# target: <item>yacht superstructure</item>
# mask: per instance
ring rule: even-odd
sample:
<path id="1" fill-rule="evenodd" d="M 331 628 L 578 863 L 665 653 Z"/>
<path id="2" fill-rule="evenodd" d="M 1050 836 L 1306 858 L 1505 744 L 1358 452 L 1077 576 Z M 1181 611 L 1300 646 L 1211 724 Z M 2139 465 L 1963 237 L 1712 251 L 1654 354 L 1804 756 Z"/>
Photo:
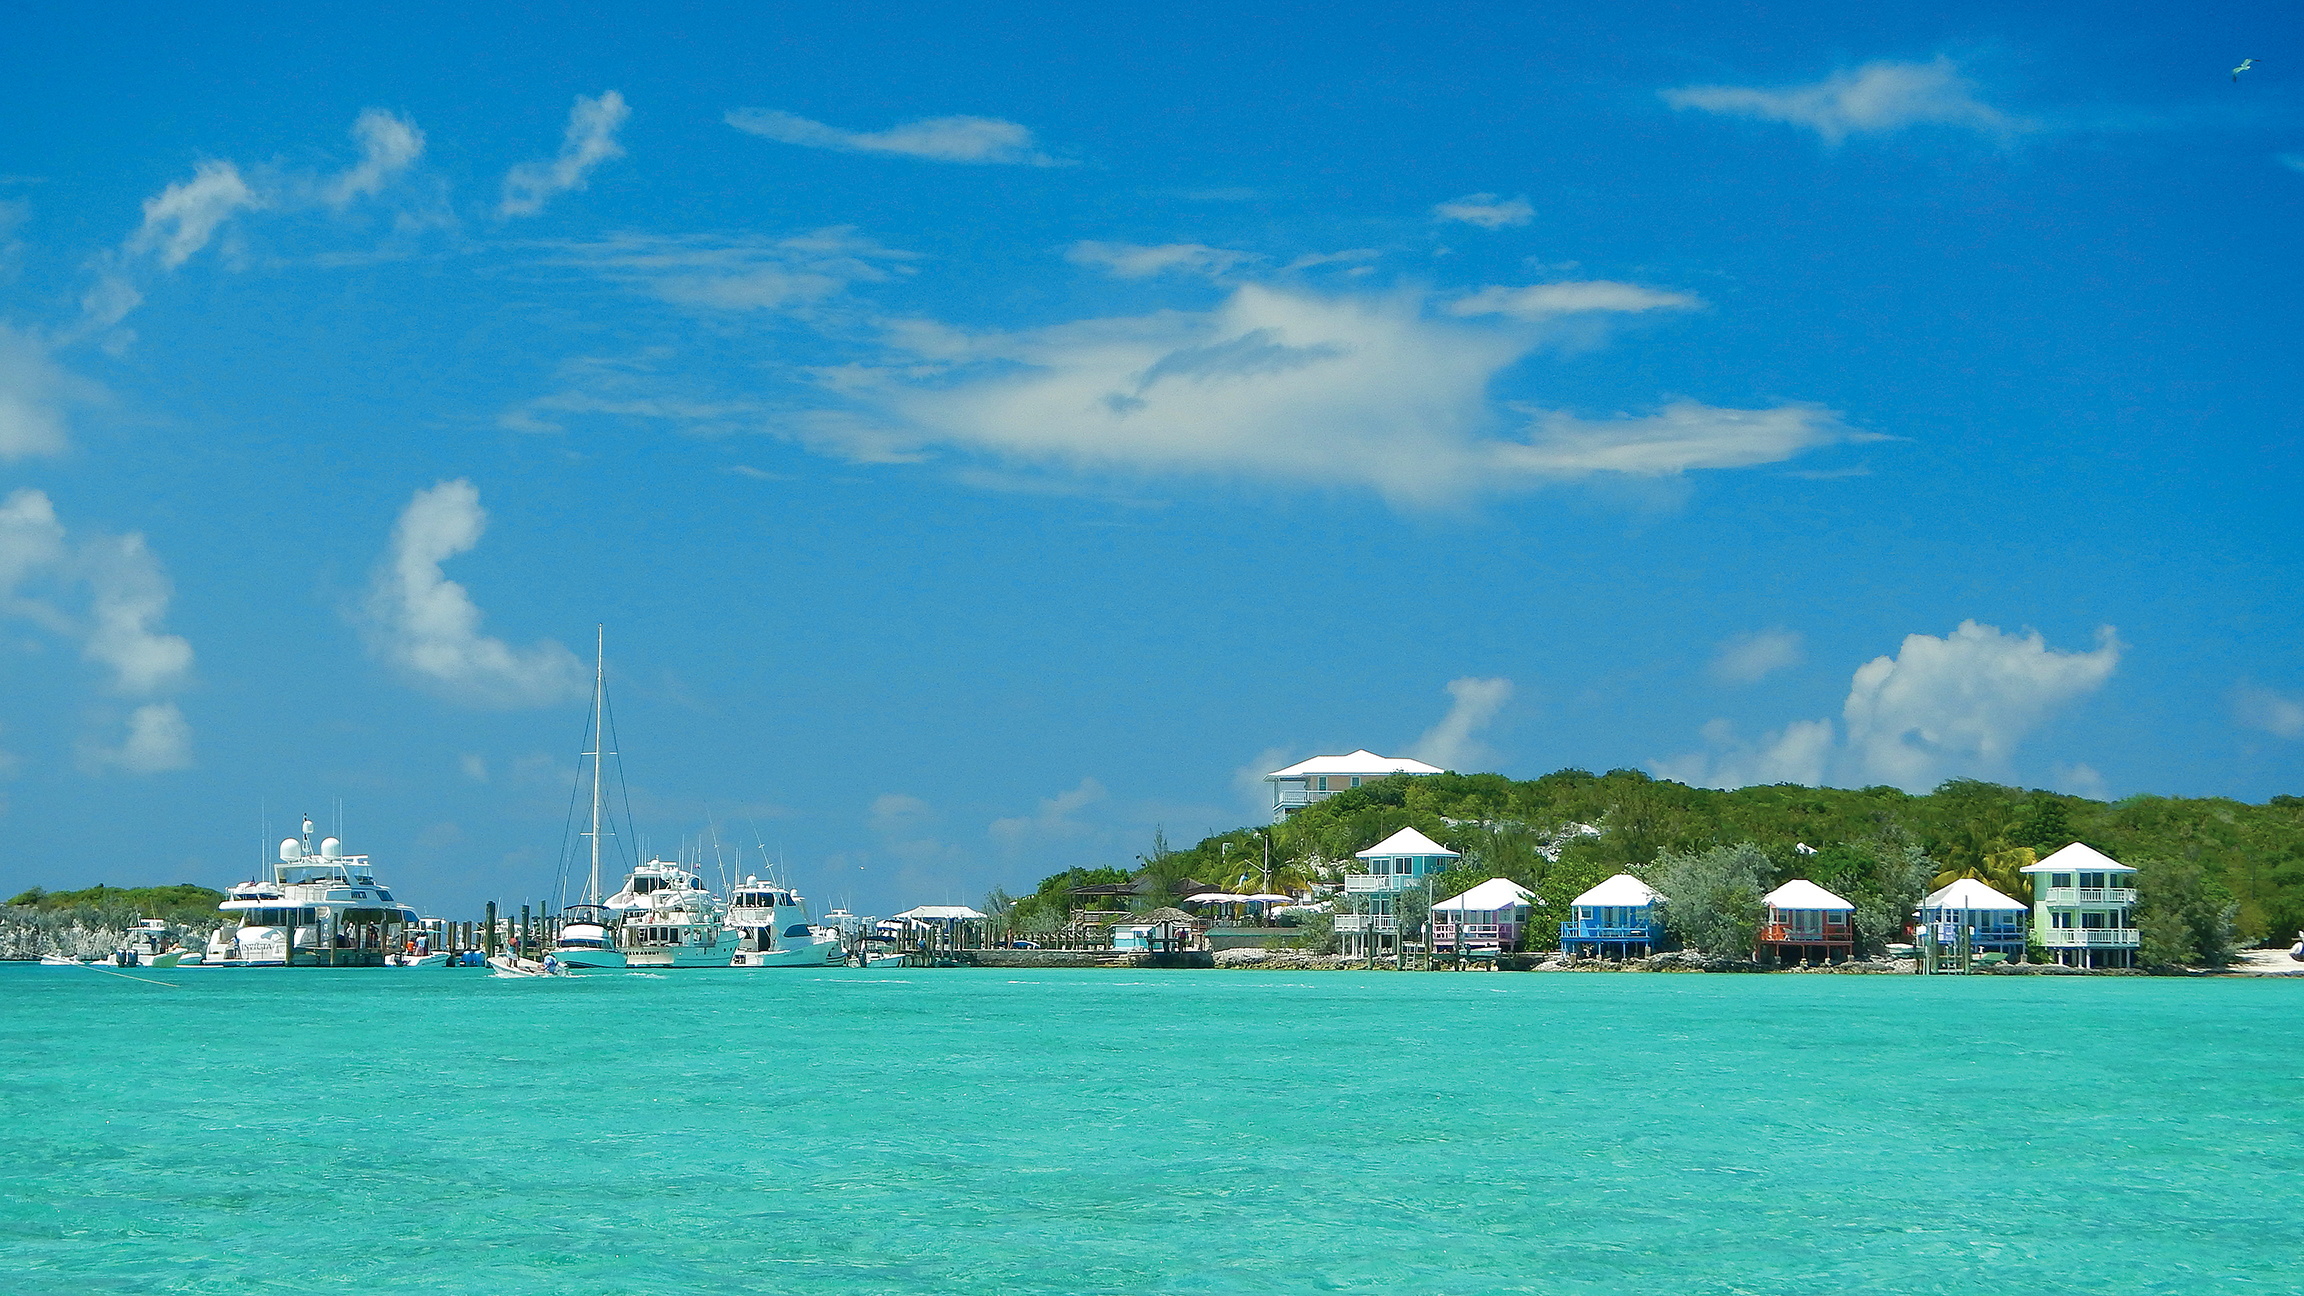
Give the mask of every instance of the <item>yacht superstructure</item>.
<path id="1" fill-rule="evenodd" d="M 301 835 L 280 842 L 278 860 L 267 868 L 268 876 L 234 884 L 219 907 L 230 920 L 211 934 L 203 961 L 210 965 L 268 966 L 385 966 L 387 954 L 401 948 L 405 929 L 420 922 L 417 913 L 398 902 L 375 878 L 367 855 L 344 855 L 338 837 L 325 837 L 315 850 L 312 843 L 313 823 L 306 817 Z"/>
<path id="2" fill-rule="evenodd" d="M 725 912 L 718 898 L 704 887 L 701 877 L 684 865 L 653 859 L 632 870 L 622 889 L 601 903 L 616 919 L 614 947 L 623 957 L 623 966 L 634 969 L 730 967 L 740 936 L 723 922 Z"/>

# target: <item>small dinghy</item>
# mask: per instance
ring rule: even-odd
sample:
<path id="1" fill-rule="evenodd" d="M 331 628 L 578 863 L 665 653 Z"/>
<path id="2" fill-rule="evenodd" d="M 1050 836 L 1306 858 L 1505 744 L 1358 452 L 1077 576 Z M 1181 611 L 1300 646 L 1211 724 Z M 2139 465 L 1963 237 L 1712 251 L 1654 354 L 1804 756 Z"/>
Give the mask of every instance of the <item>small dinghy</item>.
<path id="1" fill-rule="evenodd" d="M 2304 931 L 2299 931 L 2297 943 L 2290 948 L 2289 955 L 2291 959 L 2300 962 L 2304 962 Z"/>

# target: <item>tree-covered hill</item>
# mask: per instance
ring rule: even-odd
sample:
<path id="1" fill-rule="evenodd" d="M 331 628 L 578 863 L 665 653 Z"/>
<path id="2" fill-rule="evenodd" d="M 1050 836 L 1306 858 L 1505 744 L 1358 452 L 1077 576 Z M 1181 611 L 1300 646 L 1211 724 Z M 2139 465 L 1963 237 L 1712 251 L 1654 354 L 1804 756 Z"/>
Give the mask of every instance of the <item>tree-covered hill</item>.
<path id="1" fill-rule="evenodd" d="M 2018 863 L 2077 840 L 2140 868 L 2172 863 L 2236 905 L 2239 936 L 2248 941 L 2304 930 L 2304 798 L 2283 796 L 2259 806 L 2222 798 L 2130 797 L 2113 803 L 1969 780 L 1951 781 L 1922 796 L 1891 788 L 1841 789 L 1780 785 L 1726 791 L 1691 787 L 1626 769 L 1597 774 L 1572 769 L 1521 782 L 1497 774 L 1397 776 L 1332 796 L 1278 826 L 1236 829 L 1175 852 L 1158 846 L 1131 875 L 1154 882 L 1146 903 L 1173 902 L 1176 884 L 1187 878 L 1236 890 L 1302 884 L 1410 824 L 1465 855 L 1464 866 L 1442 882 L 1453 889 L 1493 876 L 1507 876 L 1535 890 L 1555 915 L 1580 891 L 1616 872 L 1646 873 L 1664 852 L 1684 854 L 1749 842 L 1764 851 L 1778 881 L 1805 876 L 1856 900 L 1903 889 L 1892 882 L 1913 847 L 1926 854 L 1937 878 L 1969 872 L 2026 901 Z M 1054 911 L 1064 888 L 1053 879 L 1026 904 Z"/>
<path id="2" fill-rule="evenodd" d="M 226 898 L 221 891 L 192 884 L 123 888 L 100 884 L 79 890 L 55 892 L 35 887 L 7 901 L 8 906 L 55 912 L 79 909 L 108 917 L 151 918 L 194 927 L 219 925 L 223 920 L 217 906 Z"/>

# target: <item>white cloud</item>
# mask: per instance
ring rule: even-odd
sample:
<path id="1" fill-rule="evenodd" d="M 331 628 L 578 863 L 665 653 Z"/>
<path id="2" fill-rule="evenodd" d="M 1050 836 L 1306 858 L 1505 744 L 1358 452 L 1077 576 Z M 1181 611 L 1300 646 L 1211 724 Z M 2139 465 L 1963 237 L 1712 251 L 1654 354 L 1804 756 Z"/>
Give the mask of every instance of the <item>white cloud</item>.
<path id="1" fill-rule="evenodd" d="M 84 394 L 87 384 L 72 377 L 54 362 L 46 344 L 30 335 L 0 324 L 0 462 L 57 453 L 68 444 L 64 408 L 69 400 Z"/>
<path id="2" fill-rule="evenodd" d="M 561 258 L 613 282 L 629 284 L 676 305 L 735 311 L 787 309 L 823 302 L 859 282 L 880 282 L 910 271 L 917 254 L 883 246 L 847 227 L 833 227 L 779 240 L 624 234 L 598 241 L 563 244 Z"/>
<path id="3" fill-rule="evenodd" d="M 422 682 L 453 699 L 484 707 L 549 706 L 582 694 L 590 675 L 567 648 L 549 639 L 522 650 L 480 633 L 482 615 L 463 586 L 444 577 L 442 563 L 476 546 L 487 524 L 475 486 L 460 478 L 416 493 L 395 527 L 390 552 L 378 569 L 369 602 L 366 628 L 379 652 Z"/>
<path id="4" fill-rule="evenodd" d="M 1721 643 L 1708 671 L 1712 678 L 1722 683 L 1743 684 L 1755 682 L 1778 670 L 1797 665 L 1804 660 L 1801 634 L 1780 629 L 1771 629 L 1733 637 Z"/>
<path id="5" fill-rule="evenodd" d="M 262 202 L 230 161 L 199 162 L 192 179 L 167 186 L 162 193 L 143 202 L 143 223 L 126 245 L 131 253 L 155 255 L 164 267 L 173 269 L 207 245 L 220 225 L 238 211 L 260 206 Z"/>
<path id="6" fill-rule="evenodd" d="M 180 636 L 158 632 L 157 625 L 164 616 L 171 597 L 169 582 L 140 534 L 94 540 L 84 547 L 80 559 L 91 591 L 90 626 L 83 656 L 112 669 L 117 690 L 126 694 L 150 694 L 175 686 L 188 674 L 194 657 L 190 644 Z"/>
<path id="7" fill-rule="evenodd" d="M 1035 814 L 994 820 L 987 832 L 1007 850 L 1014 851 L 1029 843 L 1077 839 L 1094 831 L 1091 826 L 1080 822 L 1073 817 L 1077 811 L 1107 799 L 1106 789 L 1094 778 L 1084 778 L 1078 786 L 1054 797 L 1040 799 Z"/>
<path id="8" fill-rule="evenodd" d="M 85 748 L 84 762 L 92 767 L 117 766 L 132 773 L 153 773 L 190 767 L 192 730 L 178 706 L 170 701 L 139 706 L 129 714 L 124 743 L 118 748 Z"/>
<path id="9" fill-rule="evenodd" d="M 1436 205 L 1432 210 L 1435 219 L 1467 223 L 1491 230 L 1524 225 L 1533 218 L 1534 210 L 1524 198 L 1501 199 L 1494 193 L 1476 193 Z"/>
<path id="10" fill-rule="evenodd" d="M 490 776 L 488 762 L 482 753 L 465 753 L 459 756 L 459 769 L 466 778 L 475 783 L 488 783 Z"/>
<path id="11" fill-rule="evenodd" d="M 1540 331 L 1525 325 L 1452 322 L 1430 317 L 1415 294 L 1323 295 L 1251 283 L 1213 310 L 1085 321 L 1016 335 L 968 335 L 934 324 L 889 329 L 888 341 L 912 356 L 888 364 L 819 371 L 820 385 L 856 406 L 786 430 L 796 439 L 831 448 L 849 436 L 878 456 L 898 456 L 940 445 L 1039 466 L 1086 472 L 1201 473 L 1373 489 L 1394 501 L 1423 505 L 1602 473 L 1648 476 L 1777 462 L 1818 446 L 1860 438 L 1829 412 L 1809 405 L 1738 411 L 1681 401 L 1654 415 L 1587 421 L 1559 412 L 1520 410 L 1532 420 L 1520 440 L 1493 435 L 1506 416 L 1487 396 L 1492 379 L 1541 343 Z"/>
<path id="12" fill-rule="evenodd" d="M 1878 657 L 1857 670 L 1843 711 L 1851 758 L 1865 777 L 1919 791 L 1957 773 L 1996 774 L 2005 771 L 2016 744 L 2054 708 L 2100 687 L 2116 669 L 2122 646 L 2111 626 L 2098 631 L 2099 648 L 2086 653 L 2051 650 L 2037 630 L 2018 637 L 1969 619 L 1943 639 L 1919 633 L 1907 636 L 1897 657 Z"/>
<path id="13" fill-rule="evenodd" d="M 526 162 L 513 167 L 506 175 L 498 214 L 505 217 L 535 214 L 557 194 L 585 188 L 590 172 L 601 163 L 624 155 L 624 150 L 614 137 L 630 113 L 621 93 L 611 89 L 596 99 L 581 95 L 575 97 L 558 154 L 550 160 Z"/>
<path id="14" fill-rule="evenodd" d="M 2304 700 L 2249 682 L 2242 682 L 2234 687 L 2229 698 L 2232 716 L 2237 723 L 2284 738 L 2304 737 Z"/>
<path id="15" fill-rule="evenodd" d="M 0 611 L 27 619 L 56 635 L 82 640 L 84 658 L 110 670 L 112 692 L 133 697 L 148 697 L 180 687 L 189 675 L 195 654 L 186 639 L 160 629 L 172 595 L 167 577 L 141 535 L 94 536 L 73 547 L 49 497 L 39 490 L 20 489 L 0 502 Z M 174 702 L 156 701 L 137 706 L 129 715 L 125 744 L 115 749 L 84 741 L 80 746 L 81 763 L 91 771 L 114 766 L 141 774 L 189 765 L 192 729 Z M 37 579 L 49 583 L 59 598 L 84 585 L 88 595 L 84 614 L 70 603 L 23 597 L 22 588 Z"/>
<path id="16" fill-rule="evenodd" d="M 2051 650 L 2037 631 L 2018 636 L 1969 620 L 1945 637 L 1907 635 L 1896 657 L 1879 656 L 1855 671 L 1843 711 L 1845 742 L 1836 744 L 1831 720 L 1798 721 L 1751 744 L 1737 738 L 1727 720 L 1714 720 L 1703 732 L 1712 750 L 1650 763 L 1660 775 L 1695 785 L 1728 787 L 1777 782 L 1865 784 L 1886 783 L 1919 793 L 1957 776 L 2005 777 L 2017 745 L 2055 709 L 2102 686 L 2116 668 L 2122 648 L 2112 627 L 2102 628 L 2093 652 Z M 2058 775 L 2076 787 L 2085 784 L 2094 771 L 2075 765 Z"/>
<path id="17" fill-rule="evenodd" d="M 1143 245 L 1082 241 L 1067 250 L 1066 259 L 1076 264 L 1100 268 L 1120 279 L 1139 279 L 1173 271 L 1216 278 L 1229 273 L 1235 266 L 1263 259 L 1255 254 L 1194 244 Z"/>
<path id="18" fill-rule="evenodd" d="M 378 107 L 362 110 L 349 131 L 362 149 L 362 159 L 330 181 L 324 189 L 323 200 L 331 206 L 341 208 L 356 199 L 376 195 L 395 176 L 410 166 L 422 153 L 425 142 L 423 133 L 410 121 Z"/>
<path id="19" fill-rule="evenodd" d="M 1977 99 L 1972 86 L 1948 57 L 1928 62 L 1874 61 L 1852 71 L 1840 71 L 1815 84 L 1777 89 L 1730 86 L 1691 86 L 1660 92 L 1670 106 L 1797 125 L 1816 131 L 1827 143 L 1837 144 L 1852 135 L 1889 133 L 1917 125 L 1940 125 L 1965 128 L 2005 140 L 2031 127 Z"/>
<path id="20" fill-rule="evenodd" d="M 0 607 L 12 607 L 17 587 L 31 574 L 60 564 L 65 554 L 65 532 L 58 520 L 51 501 L 42 491 L 26 488 L 12 492 L 0 506 Z"/>
<path id="21" fill-rule="evenodd" d="M 1461 317 L 1500 315 L 1526 320 L 1538 320 L 1579 313 L 1639 313 L 1657 310 L 1691 309 L 1702 305 L 1701 299 L 1689 294 L 1658 291 L 1613 281 L 1551 283 L 1516 288 L 1491 286 L 1447 305 L 1447 313 Z"/>
<path id="22" fill-rule="evenodd" d="M 1003 120 L 971 116 L 940 117 L 905 123 L 880 132 L 859 132 L 834 127 L 783 111 L 747 108 L 728 111 L 723 120 L 740 131 L 790 144 L 843 152 L 890 154 L 953 163 L 1055 166 L 1067 164 L 1038 150 L 1030 128 Z"/>
<path id="23" fill-rule="evenodd" d="M 1835 730 L 1831 720 L 1794 721 L 1781 730 L 1767 733 L 1755 743 L 1739 738 L 1728 720 L 1716 718 L 1701 730 L 1711 750 L 1649 763 L 1658 776 L 1694 786 L 1729 788 L 1787 783 L 1815 786 L 1823 783 L 1834 754 Z"/>
<path id="24" fill-rule="evenodd" d="M 2304 172 L 2304 153 L 2275 154 L 2275 160 L 2280 164 L 2295 171 Z"/>
<path id="25" fill-rule="evenodd" d="M 2107 801 L 2111 799 L 2107 783 L 2102 774 L 2093 767 L 2084 763 L 2060 764 L 2055 767 L 2051 781 L 2053 790 L 2098 801 Z"/>
<path id="26" fill-rule="evenodd" d="M 1449 682 L 1445 688 L 1454 701 L 1446 715 L 1411 746 L 1408 754 L 1414 758 L 1445 769 L 1464 770 L 1490 759 L 1492 752 L 1475 737 L 1484 730 L 1513 695 L 1513 684 L 1509 679 L 1464 677 Z"/>
<path id="27" fill-rule="evenodd" d="M 1809 405 L 1789 405 L 1760 410 L 1728 409 L 1678 401 L 1654 415 L 1589 421 L 1558 412 L 1542 412 L 1531 425 L 1526 443 L 1498 443 L 1493 454 L 1497 466 L 1532 476 L 1566 478 L 1612 473 L 1633 477 L 1674 476 L 1691 470 L 1737 468 L 1780 462 L 1821 446 L 1881 438 L 1847 429 L 1832 411 Z"/>

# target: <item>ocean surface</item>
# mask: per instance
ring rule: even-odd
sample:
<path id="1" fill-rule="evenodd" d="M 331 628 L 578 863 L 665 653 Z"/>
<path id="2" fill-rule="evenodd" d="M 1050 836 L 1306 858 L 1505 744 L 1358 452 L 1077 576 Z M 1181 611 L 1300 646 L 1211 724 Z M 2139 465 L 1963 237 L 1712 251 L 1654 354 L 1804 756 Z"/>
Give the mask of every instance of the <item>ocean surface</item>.
<path id="1" fill-rule="evenodd" d="M 0 980 L 0 1292 L 45 1293 L 1268 1293 L 2292 1292 L 2304 1286 L 2304 984 L 2296 981 L 1667 975 L 773 970 L 517 980 L 473 970 L 223 970 L 140 973 L 173 989 L 68 968 L 5 965 Z"/>

